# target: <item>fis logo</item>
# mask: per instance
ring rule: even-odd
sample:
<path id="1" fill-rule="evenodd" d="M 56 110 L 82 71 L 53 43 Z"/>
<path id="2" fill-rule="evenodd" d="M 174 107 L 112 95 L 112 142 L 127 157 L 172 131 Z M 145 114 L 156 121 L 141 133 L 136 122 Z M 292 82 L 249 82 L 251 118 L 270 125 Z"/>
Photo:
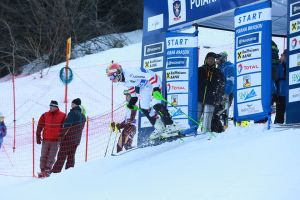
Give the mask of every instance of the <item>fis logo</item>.
<path id="1" fill-rule="evenodd" d="M 246 101 L 252 98 L 257 96 L 256 92 L 255 92 L 253 88 L 249 93 L 247 92 L 241 92 L 240 95 L 240 99 L 244 100 L 245 101 Z"/>
<path id="2" fill-rule="evenodd" d="M 251 85 L 251 76 L 249 75 L 247 75 L 243 77 L 243 87 L 250 87 Z"/>
<path id="3" fill-rule="evenodd" d="M 171 95 L 171 103 L 173 106 L 177 106 L 178 104 L 178 95 Z"/>

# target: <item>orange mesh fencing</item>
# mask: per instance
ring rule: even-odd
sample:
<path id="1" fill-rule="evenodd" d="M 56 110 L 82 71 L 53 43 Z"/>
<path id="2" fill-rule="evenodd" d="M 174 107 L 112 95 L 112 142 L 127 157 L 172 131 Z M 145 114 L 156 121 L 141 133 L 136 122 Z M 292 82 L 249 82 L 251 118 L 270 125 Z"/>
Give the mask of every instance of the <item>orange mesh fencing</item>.
<path id="1" fill-rule="evenodd" d="M 40 158 L 42 145 L 38 145 L 36 142 L 36 134 L 37 122 L 34 122 L 16 126 L 15 146 L 14 143 L 13 127 L 7 127 L 7 135 L 4 139 L 0 152 L 0 175 L 22 177 L 36 177 L 38 172 L 40 172 Z M 110 129 L 111 118 L 112 114 L 108 113 L 101 116 L 97 116 L 90 118 L 88 118 L 82 130 L 82 125 L 75 126 L 67 132 L 65 137 L 60 144 L 60 150 L 68 151 L 74 147 L 75 140 L 80 142 L 76 150 L 75 157 L 75 165 L 84 163 L 91 160 L 102 159 L 105 155 L 106 150 L 108 155 L 112 154 L 113 146 L 114 139 L 116 135 Z M 115 110 L 113 114 L 114 121 L 119 123 L 123 121 L 125 116 L 125 108 L 122 106 Z M 78 139 L 78 133 L 82 131 L 82 135 Z M 57 153 L 54 159 L 57 160 Z M 63 141 L 69 137 L 68 141 Z M 65 164 L 64 169 L 67 165 Z"/>

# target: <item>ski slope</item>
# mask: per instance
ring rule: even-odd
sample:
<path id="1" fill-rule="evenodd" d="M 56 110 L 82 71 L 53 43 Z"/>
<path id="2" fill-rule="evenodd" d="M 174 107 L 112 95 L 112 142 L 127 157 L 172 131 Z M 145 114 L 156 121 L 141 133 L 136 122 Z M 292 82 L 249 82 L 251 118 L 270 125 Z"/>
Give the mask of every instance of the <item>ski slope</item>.
<path id="1" fill-rule="evenodd" d="M 67 199 L 78 200 L 86 199 L 91 200 L 101 199 L 106 200 L 180 200 L 184 199 L 197 200 L 300 200 L 300 158 L 300 131 L 296 129 L 276 129 L 266 130 L 265 125 L 257 124 L 252 124 L 244 128 L 231 126 L 224 132 L 209 140 L 204 136 L 191 137 L 157 146 L 134 150 L 121 156 L 109 156 L 101 160 L 91 161 L 86 164 L 76 165 L 74 169 L 68 170 L 58 174 L 52 174 L 50 178 L 41 179 L 0 176 L 1 199 L 10 200 L 20 199 L 25 200 L 63 200 Z M 70 61 L 70 66 L 74 73 L 74 79 L 69 88 L 69 100 L 80 97 L 88 115 L 92 116 L 111 111 L 111 82 L 106 78 L 105 69 L 112 59 L 126 67 L 139 67 L 142 43 L 135 43 L 119 49 L 112 49 Z M 52 98 L 58 100 L 61 110 L 64 110 L 64 86 L 59 80 L 59 70 L 66 64 L 62 63 L 52 67 L 44 78 L 39 78 L 39 73 L 16 79 L 17 98 L 17 124 L 30 122 L 33 117 L 38 119 L 41 114 L 49 109 L 49 103 Z M 0 80 L 1 96 L 0 110 L 5 114 L 7 126 L 12 126 L 13 119 L 11 81 Z M 201 39 L 209 40 L 212 32 L 204 28 L 200 33 L 200 46 L 212 46 L 202 51 L 220 51 L 232 47 L 232 41 L 211 40 L 207 43 Z M 114 100 L 116 106 L 124 101 L 123 88 L 119 85 L 115 85 Z M 222 37 L 222 31 L 218 34 L 214 32 L 214 38 Z M 10 140 L 13 136 L 9 134 L 4 140 Z M 201 53 L 201 64 L 206 53 Z"/>

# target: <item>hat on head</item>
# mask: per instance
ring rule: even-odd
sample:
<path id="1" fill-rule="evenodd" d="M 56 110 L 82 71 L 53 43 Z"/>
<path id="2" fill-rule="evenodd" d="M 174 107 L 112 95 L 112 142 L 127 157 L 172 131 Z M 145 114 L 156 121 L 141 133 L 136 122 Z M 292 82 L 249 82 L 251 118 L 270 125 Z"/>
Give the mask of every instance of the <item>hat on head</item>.
<path id="1" fill-rule="evenodd" d="M 225 51 L 221 52 L 220 53 L 216 55 L 216 58 L 220 59 L 222 62 L 226 62 L 227 61 L 228 53 Z"/>
<path id="2" fill-rule="evenodd" d="M 206 59 L 210 57 L 216 58 L 216 54 L 214 52 L 211 52 L 207 53 L 207 54 L 205 58 Z"/>
<path id="3" fill-rule="evenodd" d="M 50 105 L 50 106 L 54 107 L 58 107 L 58 102 L 54 100 L 51 100 Z"/>
<path id="4" fill-rule="evenodd" d="M 72 103 L 79 106 L 80 104 L 81 106 L 81 99 L 79 98 L 77 98 L 73 100 Z"/>

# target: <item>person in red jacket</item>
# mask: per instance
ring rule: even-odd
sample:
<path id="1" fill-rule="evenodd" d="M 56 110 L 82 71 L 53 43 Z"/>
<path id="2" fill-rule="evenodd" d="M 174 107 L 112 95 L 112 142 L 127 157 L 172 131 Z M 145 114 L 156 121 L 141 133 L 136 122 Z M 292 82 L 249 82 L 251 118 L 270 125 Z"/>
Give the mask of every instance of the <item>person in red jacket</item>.
<path id="1" fill-rule="evenodd" d="M 53 100 L 50 103 L 50 110 L 41 115 L 39 120 L 37 129 L 36 134 L 36 140 L 37 144 L 42 144 L 41 154 L 40 161 L 40 166 L 41 172 L 39 173 L 39 177 L 47 177 L 50 175 L 52 167 L 55 161 L 55 159 L 59 146 L 59 138 L 62 128 L 63 123 L 67 115 L 59 110 L 57 101 Z"/>

